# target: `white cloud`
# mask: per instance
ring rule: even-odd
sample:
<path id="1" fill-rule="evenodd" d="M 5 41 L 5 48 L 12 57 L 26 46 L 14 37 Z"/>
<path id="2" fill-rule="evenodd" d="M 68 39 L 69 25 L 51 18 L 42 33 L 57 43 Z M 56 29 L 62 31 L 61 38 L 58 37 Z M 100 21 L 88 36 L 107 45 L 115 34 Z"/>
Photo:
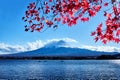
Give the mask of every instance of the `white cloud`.
<path id="1" fill-rule="evenodd" d="M 53 42 L 54 41 L 58 41 L 62 40 L 68 42 L 79 42 L 74 39 L 68 38 L 63 38 L 61 39 L 55 39 L 47 40 L 46 43 Z"/>
<path id="2" fill-rule="evenodd" d="M 28 42 L 27 45 L 27 49 L 30 50 L 34 50 L 40 48 L 44 46 L 44 42 L 40 41 L 42 40 L 38 40 L 34 42 Z"/>
<path id="3" fill-rule="evenodd" d="M 24 45 L 9 45 L 11 44 L 0 43 L 0 54 L 4 54 L 15 53 L 21 52 L 34 50 L 39 48 L 44 46 L 43 45 L 43 44 L 41 40 L 38 40 L 34 42 L 28 42 Z"/>
<path id="4" fill-rule="evenodd" d="M 120 52 L 120 48 L 115 47 L 111 46 L 92 46 L 84 45 L 80 48 L 83 48 L 91 50 L 97 51 L 110 52 Z"/>
<path id="5" fill-rule="evenodd" d="M 53 43 L 57 42 L 57 41 L 61 41 L 61 40 L 65 42 L 65 45 L 63 44 L 60 45 L 61 46 L 75 48 L 76 47 L 77 48 L 81 48 L 97 51 L 112 52 L 120 52 L 120 48 L 116 47 L 108 46 L 92 46 L 84 45 L 80 46 L 80 43 L 77 41 L 73 39 L 69 38 L 64 38 L 60 39 L 52 39 L 44 41 L 38 40 L 37 40 L 34 42 L 27 42 L 26 44 L 22 45 L 13 45 L 2 43 L 0 43 L 0 54 L 5 54 L 14 53 L 28 51 L 34 50 L 45 46 L 48 44 L 52 45 L 52 42 Z M 56 43 L 56 44 L 57 45 L 59 44 Z M 53 46 L 56 45 L 54 44 Z"/>
<path id="6" fill-rule="evenodd" d="M 44 45 L 45 43 L 45 45 L 50 43 L 58 42 L 56 41 L 61 41 L 61 40 L 65 42 L 66 44 L 62 46 L 67 47 L 76 47 L 80 44 L 79 43 L 77 40 L 69 38 L 63 38 L 61 39 L 52 39 L 45 41 Z M 53 44 L 51 44 L 51 45 L 52 45 Z"/>
<path id="7" fill-rule="evenodd" d="M 63 38 L 61 39 L 52 39 L 44 41 L 38 40 L 37 40 L 34 42 L 27 42 L 26 44 L 22 45 L 13 45 L 2 43 L 0 43 L 0 54 L 4 54 L 13 53 L 21 52 L 34 50 L 42 47 L 45 46 L 45 45 L 56 41 L 56 42 L 62 40 L 66 42 L 67 43 L 72 43 L 70 44 L 74 43 L 73 44 L 77 43 L 77 41 L 73 39 L 69 38 Z M 69 46 L 70 46 L 70 45 L 69 44 Z"/>
<path id="8" fill-rule="evenodd" d="M 5 53 L 3 54 L 13 53 L 20 52 L 27 51 L 23 46 L 17 45 L 13 45 L 15 46 L 3 43 L 0 43 L 0 52 L 1 54 Z"/>

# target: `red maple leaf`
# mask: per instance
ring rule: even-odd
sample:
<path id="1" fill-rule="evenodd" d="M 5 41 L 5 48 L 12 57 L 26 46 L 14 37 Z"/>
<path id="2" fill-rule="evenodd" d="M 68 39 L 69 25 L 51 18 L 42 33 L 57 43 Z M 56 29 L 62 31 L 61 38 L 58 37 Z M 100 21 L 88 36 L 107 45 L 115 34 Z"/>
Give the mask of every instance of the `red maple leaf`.
<path id="1" fill-rule="evenodd" d="M 107 2 L 105 3 L 104 4 L 105 7 L 109 5 L 108 4 Z"/>
<path id="2" fill-rule="evenodd" d="M 116 36 L 119 36 L 120 34 L 120 28 L 118 31 L 117 29 Z"/>
<path id="3" fill-rule="evenodd" d="M 89 20 L 88 16 L 87 18 L 83 17 L 82 19 L 81 17 L 81 21 L 85 22 L 88 21 L 89 21 Z"/>

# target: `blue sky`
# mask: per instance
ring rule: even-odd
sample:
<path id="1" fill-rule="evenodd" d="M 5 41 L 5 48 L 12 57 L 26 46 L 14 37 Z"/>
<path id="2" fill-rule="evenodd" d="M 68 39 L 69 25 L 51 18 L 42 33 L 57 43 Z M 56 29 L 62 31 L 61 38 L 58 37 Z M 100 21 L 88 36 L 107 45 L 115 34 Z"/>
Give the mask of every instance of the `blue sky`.
<path id="1" fill-rule="evenodd" d="M 36 32 L 32 33 L 30 32 L 26 32 L 24 31 L 24 27 L 25 23 L 21 20 L 22 16 L 24 16 L 24 13 L 28 4 L 33 1 L 37 1 L 35 0 L 1 0 L 0 3 L 0 43 L 8 44 L 13 45 L 23 45 L 27 43 L 28 42 L 34 42 L 38 40 L 42 40 L 43 41 L 52 39 L 56 39 L 69 38 L 76 40 L 81 44 L 79 45 L 84 45 L 101 46 L 109 46 L 120 47 L 119 44 L 113 43 L 109 43 L 106 45 L 102 44 L 99 40 L 96 44 L 94 40 L 93 40 L 94 38 L 90 36 L 90 33 L 95 30 L 98 24 L 105 21 L 101 14 L 99 14 L 93 18 L 91 18 L 89 22 L 85 23 L 78 21 L 77 25 L 70 27 L 69 27 L 66 25 L 60 25 L 58 29 L 56 30 L 50 28 L 46 31 L 42 33 Z"/>

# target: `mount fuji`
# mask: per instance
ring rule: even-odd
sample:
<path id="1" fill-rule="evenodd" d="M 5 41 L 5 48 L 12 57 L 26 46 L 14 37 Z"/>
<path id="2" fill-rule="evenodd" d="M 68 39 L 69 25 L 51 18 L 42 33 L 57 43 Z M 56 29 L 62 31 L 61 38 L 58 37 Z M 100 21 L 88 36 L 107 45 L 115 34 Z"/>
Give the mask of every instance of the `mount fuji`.
<path id="1" fill-rule="evenodd" d="M 27 56 L 25 57 L 40 56 L 96 56 L 105 55 L 109 55 L 120 54 L 117 52 L 106 52 L 94 51 L 86 49 L 75 47 L 71 47 L 71 44 L 64 40 L 60 40 L 58 41 L 53 41 L 48 43 L 42 47 L 36 50 L 29 51 L 23 52 L 13 54 L 9 54 L 6 56 L 15 56 L 24 57 Z"/>

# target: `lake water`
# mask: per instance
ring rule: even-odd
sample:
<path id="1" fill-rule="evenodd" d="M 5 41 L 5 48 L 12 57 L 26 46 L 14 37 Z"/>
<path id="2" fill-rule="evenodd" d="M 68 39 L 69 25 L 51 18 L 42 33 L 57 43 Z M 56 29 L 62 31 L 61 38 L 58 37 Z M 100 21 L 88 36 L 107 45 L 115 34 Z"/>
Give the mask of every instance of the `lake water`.
<path id="1" fill-rule="evenodd" d="M 0 80 L 120 80 L 120 60 L 0 60 Z"/>

